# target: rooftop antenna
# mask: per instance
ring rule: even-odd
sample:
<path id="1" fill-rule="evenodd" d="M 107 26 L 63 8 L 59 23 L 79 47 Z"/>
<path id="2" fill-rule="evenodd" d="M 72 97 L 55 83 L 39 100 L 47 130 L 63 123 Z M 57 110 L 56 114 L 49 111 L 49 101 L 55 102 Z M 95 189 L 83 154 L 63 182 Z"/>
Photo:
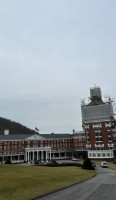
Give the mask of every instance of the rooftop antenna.
<path id="1" fill-rule="evenodd" d="M 88 99 L 88 105 L 90 102 L 91 98 L 89 96 Z"/>
<path id="2" fill-rule="evenodd" d="M 81 99 L 81 105 L 84 106 L 85 104 L 85 98 L 83 99 Z"/>

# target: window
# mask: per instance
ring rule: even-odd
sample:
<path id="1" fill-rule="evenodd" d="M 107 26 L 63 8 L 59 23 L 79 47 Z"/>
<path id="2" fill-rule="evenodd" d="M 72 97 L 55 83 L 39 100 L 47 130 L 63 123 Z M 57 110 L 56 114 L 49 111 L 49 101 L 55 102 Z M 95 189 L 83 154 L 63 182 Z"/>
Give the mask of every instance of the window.
<path id="1" fill-rule="evenodd" d="M 109 140 L 111 140 L 111 137 L 108 137 Z"/>
<path id="2" fill-rule="evenodd" d="M 4 146 L 4 150 L 6 150 L 6 146 Z"/>
<path id="3" fill-rule="evenodd" d="M 102 145 L 102 141 L 100 141 L 100 145 Z"/>
<path id="4" fill-rule="evenodd" d="M 100 125 L 100 123 L 98 122 L 96 122 L 92 124 L 96 125 Z"/>

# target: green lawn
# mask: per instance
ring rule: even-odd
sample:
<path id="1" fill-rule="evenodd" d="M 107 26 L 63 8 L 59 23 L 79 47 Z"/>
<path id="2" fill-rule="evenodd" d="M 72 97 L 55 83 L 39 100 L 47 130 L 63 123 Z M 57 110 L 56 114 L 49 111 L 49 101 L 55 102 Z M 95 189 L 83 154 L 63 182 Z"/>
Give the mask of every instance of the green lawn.
<path id="1" fill-rule="evenodd" d="M 81 181 L 89 178 L 95 175 L 96 173 L 93 169 L 93 171 L 88 170 L 84 170 L 78 167 L 50 167 L 32 166 L 12 165 L 0 165 L 0 200 L 28 200 L 33 198 L 56 190 L 67 186 Z"/>

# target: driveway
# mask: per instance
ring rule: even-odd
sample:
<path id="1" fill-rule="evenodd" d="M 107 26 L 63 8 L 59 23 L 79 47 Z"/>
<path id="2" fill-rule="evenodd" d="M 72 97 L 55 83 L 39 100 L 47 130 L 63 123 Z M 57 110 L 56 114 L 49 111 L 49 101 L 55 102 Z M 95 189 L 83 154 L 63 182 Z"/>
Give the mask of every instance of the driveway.
<path id="1" fill-rule="evenodd" d="M 109 168 L 102 168 L 99 166 L 96 167 L 97 172 L 97 176 L 96 176 L 91 179 L 75 185 L 59 191 L 43 197 L 39 198 L 36 199 L 41 200 L 116 200 L 116 170 L 113 170 Z"/>

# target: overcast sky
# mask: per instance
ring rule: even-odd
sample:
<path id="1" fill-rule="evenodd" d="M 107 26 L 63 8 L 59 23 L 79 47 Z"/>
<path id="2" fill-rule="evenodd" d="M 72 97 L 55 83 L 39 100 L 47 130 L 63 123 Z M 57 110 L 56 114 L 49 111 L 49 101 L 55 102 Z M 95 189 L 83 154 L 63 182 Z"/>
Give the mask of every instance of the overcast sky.
<path id="1" fill-rule="evenodd" d="M 116 99 L 116 0 L 4 0 L 0 0 L 0 116 L 22 124 L 29 128 L 34 129 L 36 127 L 40 129 L 40 133 L 71 133 L 73 129 L 78 130 L 82 130 L 81 121 L 81 113 L 80 100 L 89 97 L 90 95 L 89 89 L 95 85 L 101 87 L 103 96 L 108 94 L 112 97 Z"/>

